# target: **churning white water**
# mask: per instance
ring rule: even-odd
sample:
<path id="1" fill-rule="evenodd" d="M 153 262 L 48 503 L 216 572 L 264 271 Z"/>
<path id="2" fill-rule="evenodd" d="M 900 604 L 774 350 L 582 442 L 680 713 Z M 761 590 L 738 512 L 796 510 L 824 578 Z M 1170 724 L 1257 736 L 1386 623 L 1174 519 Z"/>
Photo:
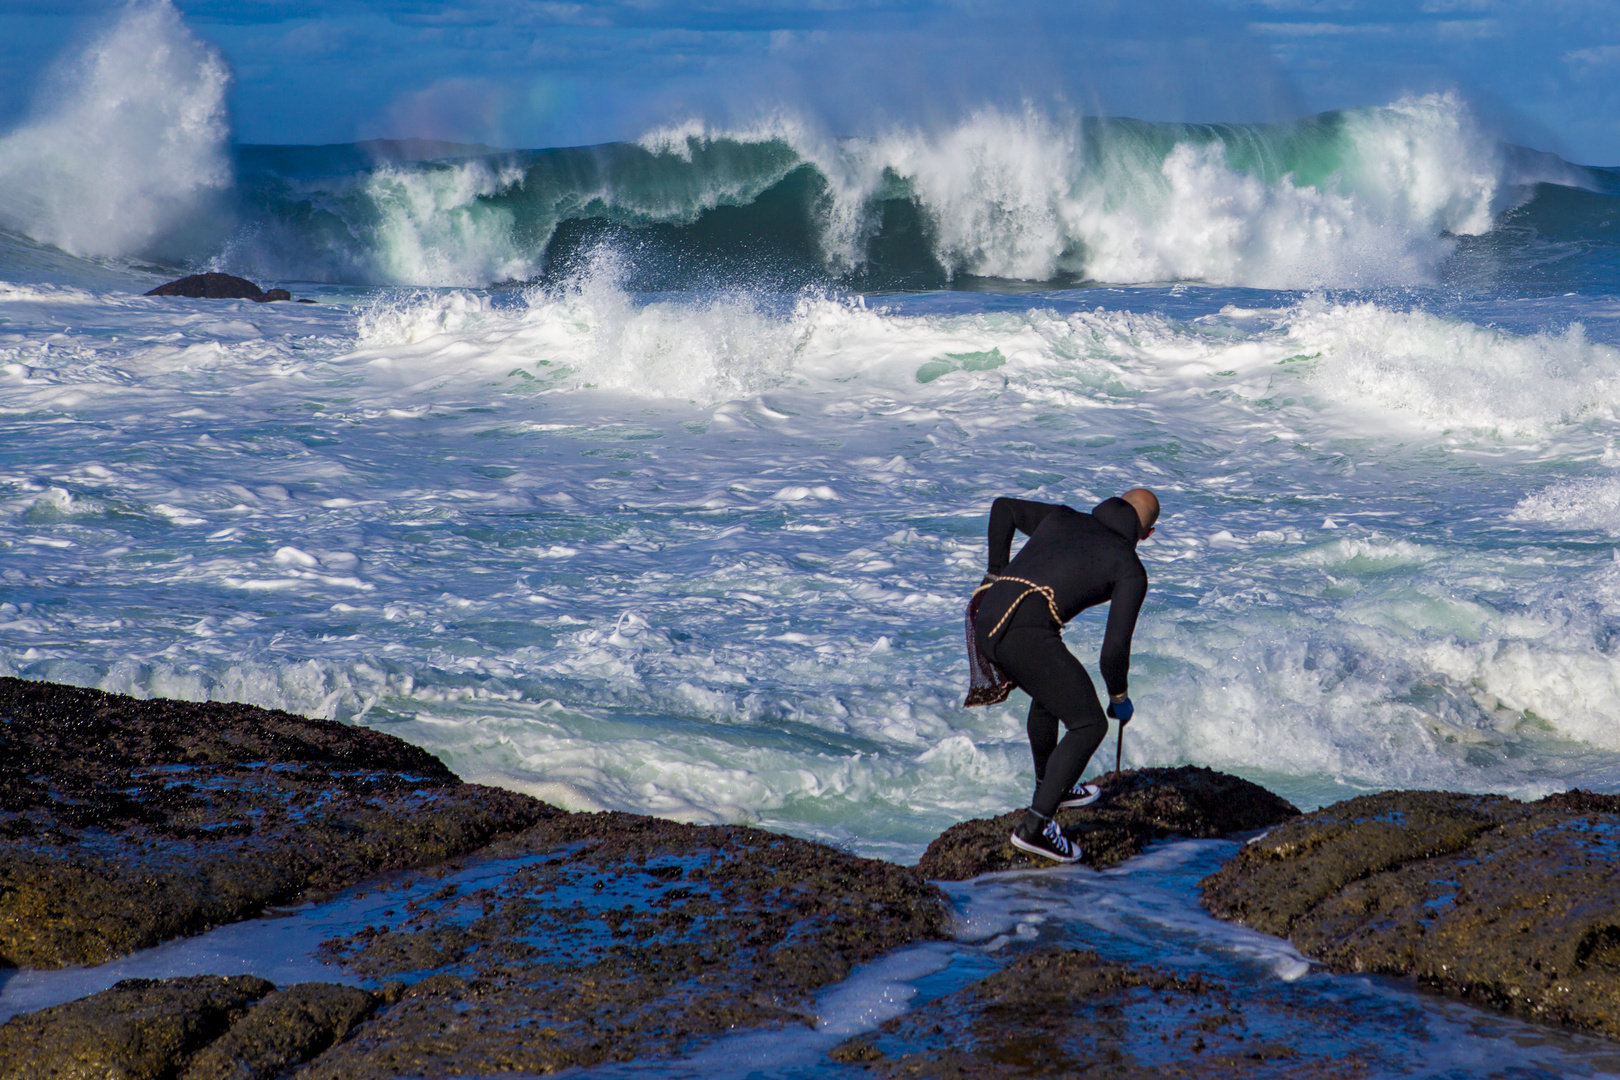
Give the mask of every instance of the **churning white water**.
<path id="1" fill-rule="evenodd" d="M 1132 666 L 1141 715 L 1124 747 L 1128 765 L 1196 762 L 1254 777 L 1309 805 L 1365 787 L 1426 786 L 1538 794 L 1576 784 L 1616 786 L 1620 684 L 1612 651 L 1620 584 L 1612 533 L 1615 348 L 1578 327 L 1521 333 L 1375 300 L 1153 289 L 1008 298 L 633 297 L 613 286 L 610 268 L 559 291 L 378 293 L 309 307 L 150 299 L 45 285 L 0 291 L 4 453 L 0 460 L 0 538 L 7 546 L 3 670 L 144 695 L 234 699 L 381 726 L 441 753 L 455 770 L 581 808 L 616 807 L 700 820 L 753 820 L 903 858 L 952 821 L 1020 804 L 1030 781 L 1018 705 L 962 711 L 961 606 L 982 569 L 987 505 L 998 494 L 1089 504 L 1138 482 L 1160 490 L 1168 513 L 1143 552 L 1153 583 Z M 1084 616 L 1068 636 L 1083 657 L 1096 649 L 1101 623 Z"/>

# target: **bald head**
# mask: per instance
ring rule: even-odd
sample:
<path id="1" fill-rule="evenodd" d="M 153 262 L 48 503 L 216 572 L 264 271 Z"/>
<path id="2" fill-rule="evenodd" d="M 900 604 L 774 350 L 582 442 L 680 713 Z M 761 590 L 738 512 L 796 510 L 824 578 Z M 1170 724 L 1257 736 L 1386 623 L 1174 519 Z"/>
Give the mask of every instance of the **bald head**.
<path id="1" fill-rule="evenodd" d="M 1139 523 L 1139 539 L 1146 539 L 1151 532 L 1160 514 L 1160 504 L 1156 496 L 1151 490 L 1138 487 L 1125 492 L 1120 497 L 1132 506 L 1136 512 Z"/>

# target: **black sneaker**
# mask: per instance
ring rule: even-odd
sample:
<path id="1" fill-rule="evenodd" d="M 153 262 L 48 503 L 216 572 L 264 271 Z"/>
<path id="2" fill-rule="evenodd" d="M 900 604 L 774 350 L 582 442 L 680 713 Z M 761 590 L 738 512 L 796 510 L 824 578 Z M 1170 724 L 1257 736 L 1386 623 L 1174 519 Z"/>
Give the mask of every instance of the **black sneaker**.
<path id="1" fill-rule="evenodd" d="M 1098 801 L 1102 793 L 1100 787 L 1094 784 L 1077 782 L 1058 804 L 1058 809 L 1066 809 L 1087 806 Z"/>
<path id="2" fill-rule="evenodd" d="M 1047 819 L 1042 829 L 1029 838 L 1024 837 L 1025 829 L 1022 824 L 1011 834 L 1011 842 L 1013 846 L 1028 853 L 1040 856 L 1061 863 L 1074 863 L 1081 859 L 1081 848 L 1066 838 L 1055 820 Z"/>

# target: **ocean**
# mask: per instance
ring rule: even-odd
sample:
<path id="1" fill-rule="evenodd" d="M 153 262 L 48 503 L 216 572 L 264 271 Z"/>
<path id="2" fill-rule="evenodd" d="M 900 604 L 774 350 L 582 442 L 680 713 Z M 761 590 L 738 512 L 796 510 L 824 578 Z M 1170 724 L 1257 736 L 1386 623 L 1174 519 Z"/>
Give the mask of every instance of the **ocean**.
<path id="1" fill-rule="evenodd" d="M 984 568 L 987 509 L 1000 494 L 1088 507 L 1133 485 L 1156 489 L 1166 514 L 1141 553 L 1152 582 L 1134 648 L 1125 766 L 1199 764 L 1250 778 L 1307 808 L 1390 787 L 1539 795 L 1620 784 L 1620 173 L 1501 143 L 1455 95 L 1415 97 L 1273 125 L 1184 125 L 988 109 L 937 128 L 840 139 L 782 117 L 745 131 L 684 123 L 613 145 L 519 151 L 414 140 L 315 147 L 235 144 L 209 52 L 159 13 L 119 29 L 135 42 L 167 34 L 174 76 L 145 111 L 116 104 L 117 64 L 0 141 L 0 673 L 151 697 L 238 701 L 375 727 L 431 749 L 461 775 L 580 810 L 611 808 L 702 822 L 749 822 L 907 863 L 949 824 L 1025 806 L 1032 784 L 1022 699 L 966 711 L 962 610 Z M 200 269 L 233 272 L 316 304 L 144 298 L 153 285 Z M 1093 610 L 1068 627 L 1069 646 L 1093 667 L 1105 613 Z M 1112 768 L 1112 736 L 1090 772 Z"/>

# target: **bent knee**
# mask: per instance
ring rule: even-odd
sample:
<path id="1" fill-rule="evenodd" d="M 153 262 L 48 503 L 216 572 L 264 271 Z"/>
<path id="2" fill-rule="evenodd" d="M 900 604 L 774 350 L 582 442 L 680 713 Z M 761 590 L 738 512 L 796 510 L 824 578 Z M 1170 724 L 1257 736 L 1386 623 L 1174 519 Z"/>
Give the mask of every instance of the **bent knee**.
<path id="1" fill-rule="evenodd" d="M 1058 714 L 1067 730 L 1086 729 L 1099 730 L 1106 734 L 1108 725 L 1106 716 L 1100 706 L 1095 711 L 1085 710 L 1078 714 Z"/>

